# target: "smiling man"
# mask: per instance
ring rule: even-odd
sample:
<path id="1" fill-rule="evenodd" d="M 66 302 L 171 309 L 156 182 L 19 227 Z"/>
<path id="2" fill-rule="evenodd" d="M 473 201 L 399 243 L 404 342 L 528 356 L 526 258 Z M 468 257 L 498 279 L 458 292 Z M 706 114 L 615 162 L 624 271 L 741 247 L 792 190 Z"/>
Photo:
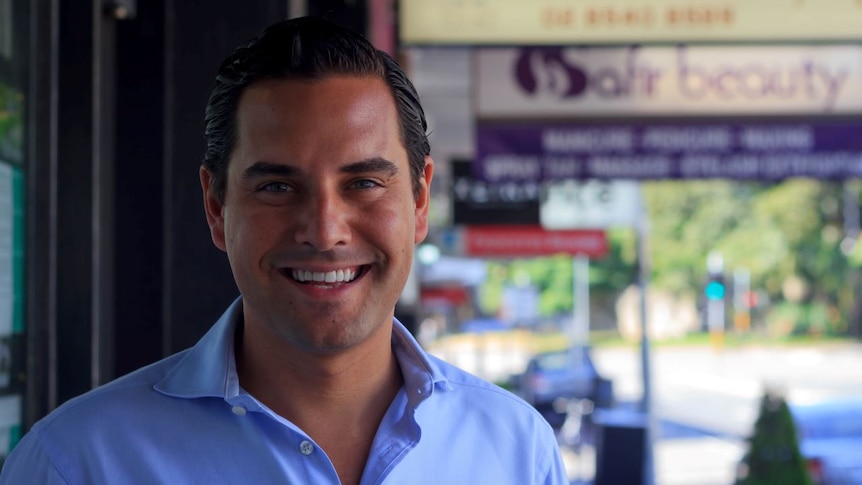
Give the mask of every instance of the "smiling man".
<path id="1" fill-rule="evenodd" d="M 425 484 L 568 484 L 552 429 L 532 407 L 510 393 L 428 355 L 393 315 L 411 268 L 414 247 L 428 234 L 429 191 L 434 169 L 426 134 L 426 122 L 416 91 L 399 66 L 357 34 L 320 19 L 304 18 L 277 23 L 223 61 L 206 112 L 207 149 L 200 172 L 205 211 L 214 244 L 226 253 L 241 295 L 195 346 L 67 402 L 33 427 L 8 459 L 0 476 L 0 483 L 97 484 Z"/>

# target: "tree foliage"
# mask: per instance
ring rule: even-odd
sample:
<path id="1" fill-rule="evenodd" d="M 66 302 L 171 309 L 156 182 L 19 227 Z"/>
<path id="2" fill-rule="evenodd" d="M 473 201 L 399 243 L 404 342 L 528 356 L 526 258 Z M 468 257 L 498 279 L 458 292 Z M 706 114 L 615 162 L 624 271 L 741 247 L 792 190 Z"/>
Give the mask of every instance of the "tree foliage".
<path id="1" fill-rule="evenodd" d="M 781 396 L 772 392 L 766 392 L 761 400 L 759 413 L 750 441 L 750 447 L 744 458 L 743 465 L 746 474 L 738 483 L 742 485 L 770 485 L 774 484 L 791 485 L 814 485 L 807 471 L 805 461 L 800 452 L 797 433 L 788 405 Z"/>
<path id="2" fill-rule="evenodd" d="M 793 321 L 791 327 L 796 331 L 816 330 L 822 333 L 844 333 L 854 310 L 850 281 L 859 264 L 855 262 L 855 253 L 848 256 L 841 249 L 844 234 L 843 219 L 844 191 L 841 183 L 808 179 L 793 179 L 778 183 L 764 183 L 729 181 L 668 181 L 646 184 L 644 192 L 651 224 L 650 239 L 652 262 L 652 285 L 675 294 L 698 292 L 706 276 L 706 257 L 714 251 L 723 257 L 726 276 L 732 276 L 737 269 L 750 273 L 751 289 L 760 292 Z"/>
<path id="3" fill-rule="evenodd" d="M 795 333 L 846 334 L 857 311 L 855 296 L 862 285 L 862 243 L 851 252 L 842 251 L 842 242 L 845 237 L 843 216 L 844 194 L 843 183 L 808 179 L 792 179 L 776 183 L 746 182 L 725 180 L 644 182 L 643 194 L 648 214 L 647 247 L 649 251 L 650 285 L 654 288 L 675 295 L 690 297 L 700 294 L 707 275 L 706 259 L 711 252 L 723 257 L 725 273 L 732 289 L 732 275 L 740 269 L 750 275 L 750 289 L 761 295 L 761 302 L 768 302 L 760 324 L 786 328 Z M 572 265 L 570 256 L 560 256 L 525 260 L 501 260 L 490 263 L 489 278 L 480 290 L 481 307 L 488 314 L 500 307 L 504 286 L 532 284 L 540 293 L 539 313 L 545 317 L 570 312 L 572 307 Z M 634 228 L 619 228 L 608 231 L 610 250 L 608 256 L 590 262 L 590 286 L 592 294 L 617 295 L 637 280 L 637 234 Z"/>
<path id="4" fill-rule="evenodd" d="M 501 307 L 505 288 L 510 286 L 521 287 L 533 286 L 539 293 L 539 316 L 550 316 L 571 311 L 573 300 L 572 280 L 573 274 L 571 258 L 562 254 L 550 257 L 488 261 L 488 277 L 486 282 L 480 289 L 479 299 L 481 308 L 485 314 L 493 314 Z"/>
<path id="5" fill-rule="evenodd" d="M 480 309 L 487 314 L 494 314 L 501 307 L 505 288 L 509 286 L 523 287 L 529 285 L 535 287 L 539 293 L 539 317 L 554 317 L 562 314 L 570 315 L 573 307 L 573 264 L 572 257 L 568 255 L 555 255 L 547 257 L 505 260 L 501 259 L 488 262 L 488 278 L 479 290 Z M 608 230 L 609 254 L 602 259 L 590 262 L 589 275 L 590 290 L 592 294 L 617 294 L 634 282 L 636 258 L 636 244 L 634 231 L 627 229 Z"/>
<path id="6" fill-rule="evenodd" d="M 21 92 L 0 81 L 0 159 L 6 162 L 23 163 L 23 115 L 24 111 L 23 98 Z"/>

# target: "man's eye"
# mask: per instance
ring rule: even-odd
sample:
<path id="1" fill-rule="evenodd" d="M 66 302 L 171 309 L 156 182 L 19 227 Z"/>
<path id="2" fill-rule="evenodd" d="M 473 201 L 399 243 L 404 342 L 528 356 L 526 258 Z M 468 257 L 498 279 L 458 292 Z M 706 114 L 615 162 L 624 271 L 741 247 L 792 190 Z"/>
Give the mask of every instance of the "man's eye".
<path id="1" fill-rule="evenodd" d="M 356 181 L 353 183 L 354 187 L 362 189 L 368 189 L 378 187 L 380 184 L 373 180 L 369 179 L 362 179 Z"/>
<path id="2" fill-rule="evenodd" d="M 260 190 L 266 192 L 286 192 L 292 190 L 288 184 L 281 182 L 273 182 L 262 186 Z"/>

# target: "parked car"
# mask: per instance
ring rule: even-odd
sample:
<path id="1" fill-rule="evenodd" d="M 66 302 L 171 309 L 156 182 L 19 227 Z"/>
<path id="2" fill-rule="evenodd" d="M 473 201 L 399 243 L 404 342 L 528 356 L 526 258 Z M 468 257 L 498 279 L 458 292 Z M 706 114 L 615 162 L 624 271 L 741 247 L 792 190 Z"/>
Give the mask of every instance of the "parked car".
<path id="1" fill-rule="evenodd" d="M 814 404 L 802 405 L 789 405 L 796 424 L 802 456 L 806 459 L 811 476 L 818 485 L 862 485 L 862 397 L 855 398 L 836 398 Z"/>
<path id="2" fill-rule="evenodd" d="M 590 348 L 585 346 L 574 346 L 567 349 L 536 354 L 529 360 L 523 373 L 513 376 L 512 383 L 513 390 L 542 413 L 554 428 L 562 427 L 570 400 L 586 400 L 591 404 L 582 408 L 587 409 L 598 407 L 612 407 L 614 402 L 612 381 L 600 376 L 593 362 Z"/>
<path id="3" fill-rule="evenodd" d="M 805 460 L 810 477 L 816 485 L 862 485 L 862 396 L 852 397 L 832 398 L 809 404 L 788 404 L 796 427 L 800 451 Z M 746 476 L 745 457 L 738 466 L 737 475 L 740 480 Z"/>

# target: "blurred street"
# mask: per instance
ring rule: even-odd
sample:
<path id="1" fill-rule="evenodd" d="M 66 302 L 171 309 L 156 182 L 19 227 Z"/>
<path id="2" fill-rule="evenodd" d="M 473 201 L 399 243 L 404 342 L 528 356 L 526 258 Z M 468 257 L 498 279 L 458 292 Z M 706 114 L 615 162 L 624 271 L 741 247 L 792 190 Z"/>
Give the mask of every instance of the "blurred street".
<path id="1" fill-rule="evenodd" d="M 655 433 L 654 461 L 656 485 L 729 485 L 733 483 L 736 466 L 748 446 L 747 441 L 757 417 L 759 402 L 767 386 L 784 391 L 790 403 L 803 404 L 834 396 L 862 394 L 862 344 L 842 343 L 824 343 L 804 346 L 752 346 L 736 348 L 723 348 L 704 346 L 654 346 L 650 351 Z M 436 354 L 495 381 L 506 373 L 517 372 L 527 357 L 522 347 L 487 333 L 483 339 L 465 334 L 466 338 L 448 340 L 448 345 L 435 347 Z M 612 381 L 618 409 L 636 411 L 642 395 L 641 353 L 638 347 L 599 347 L 593 348 L 593 360 L 600 374 Z M 590 484 L 595 476 L 596 456 L 591 442 L 576 449 L 563 445 L 563 453 L 573 484 Z M 464 345 L 472 339 L 483 344 L 475 347 Z"/>
<path id="2" fill-rule="evenodd" d="M 812 402 L 829 396 L 862 394 L 862 344 L 824 344 L 819 346 L 728 349 L 717 350 L 704 347 L 658 348 L 652 350 L 652 364 L 657 428 L 655 448 L 655 473 L 657 485 L 728 485 L 733 483 L 735 466 L 747 448 L 746 438 L 750 435 L 765 384 L 785 390 L 791 403 Z M 628 407 L 640 399 L 642 389 L 640 355 L 637 349 L 615 348 L 597 348 L 593 356 L 601 372 L 614 381 L 618 398 Z M 594 451 L 586 448 L 579 454 L 567 448 L 564 455 L 574 483 L 588 483 L 594 475 Z"/>

